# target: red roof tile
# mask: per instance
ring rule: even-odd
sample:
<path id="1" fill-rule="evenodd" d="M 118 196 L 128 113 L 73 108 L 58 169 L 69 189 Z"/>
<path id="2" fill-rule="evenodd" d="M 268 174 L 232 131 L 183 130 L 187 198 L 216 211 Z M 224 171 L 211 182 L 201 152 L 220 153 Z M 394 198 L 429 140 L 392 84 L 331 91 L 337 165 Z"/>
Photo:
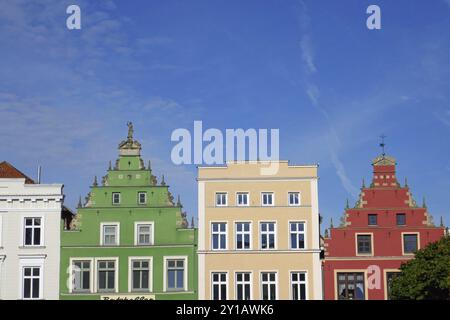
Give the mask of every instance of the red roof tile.
<path id="1" fill-rule="evenodd" d="M 30 178 L 19 170 L 6 161 L 4 161 L 0 163 L 0 178 L 25 178 L 25 183 L 28 184 L 34 184 L 35 182 Z"/>

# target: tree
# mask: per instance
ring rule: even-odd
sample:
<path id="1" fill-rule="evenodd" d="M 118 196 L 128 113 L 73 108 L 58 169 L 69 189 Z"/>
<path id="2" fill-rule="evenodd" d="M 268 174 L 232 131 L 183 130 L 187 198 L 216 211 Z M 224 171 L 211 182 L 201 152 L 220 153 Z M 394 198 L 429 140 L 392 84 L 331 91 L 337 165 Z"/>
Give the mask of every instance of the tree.
<path id="1" fill-rule="evenodd" d="M 450 300 L 450 236 L 445 236 L 438 241 L 430 244 L 416 253 L 415 258 L 405 263 L 400 267 L 401 273 L 393 279 L 391 287 L 391 299 L 435 300 Z"/>

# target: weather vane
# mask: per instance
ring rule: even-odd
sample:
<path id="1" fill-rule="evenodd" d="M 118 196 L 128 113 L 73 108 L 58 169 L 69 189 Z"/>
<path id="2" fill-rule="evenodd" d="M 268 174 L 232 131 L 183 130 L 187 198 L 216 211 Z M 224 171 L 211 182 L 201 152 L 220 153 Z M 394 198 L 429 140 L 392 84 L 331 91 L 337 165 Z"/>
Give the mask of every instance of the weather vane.
<path id="1" fill-rule="evenodd" d="M 381 143 L 379 144 L 382 149 L 382 156 L 385 156 L 385 143 L 384 139 L 387 137 L 383 134 L 379 137 L 381 138 Z"/>

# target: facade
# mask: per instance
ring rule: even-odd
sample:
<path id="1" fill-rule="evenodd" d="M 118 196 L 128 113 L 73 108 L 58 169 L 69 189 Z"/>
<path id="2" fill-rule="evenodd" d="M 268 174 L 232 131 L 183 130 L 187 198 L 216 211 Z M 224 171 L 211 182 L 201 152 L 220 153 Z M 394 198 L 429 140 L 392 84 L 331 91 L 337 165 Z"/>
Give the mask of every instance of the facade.
<path id="1" fill-rule="evenodd" d="M 23 299 L 58 299 L 59 295 L 60 230 L 60 222 L 62 211 L 66 210 L 63 206 L 63 184 L 38 184 L 8 163 L 3 161 L 0 165 L 0 299 L 10 300 Z"/>
<path id="2" fill-rule="evenodd" d="M 400 265 L 414 257 L 415 251 L 424 247 L 429 243 L 439 240 L 444 234 L 445 230 L 443 226 L 435 227 L 425 204 L 421 206 L 417 205 L 406 182 L 402 187 L 397 180 L 396 163 L 394 158 L 387 156 L 384 153 L 373 161 L 373 174 L 372 183 L 367 187 L 363 184 L 358 201 L 353 208 L 347 207 L 339 227 L 332 227 L 326 233 L 324 242 L 325 250 L 325 258 L 323 266 L 325 299 L 329 300 L 340 299 L 389 299 L 389 284 L 392 278 L 398 274 Z"/>
<path id="3" fill-rule="evenodd" d="M 231 300 L 322 299 L 322 284 L 320 258 L 317 166 L 290 166 L 287 161 L 271 162 L 278 165 L 278 173 L 265 176 L 264 169 L 268 164 L 263 162 L 229 162 L 226 166 L 202 167 L 198 168 L 199 252 L 199 298 L 208 300 L 213 299 Z"/>
<path id="4" fill-rule="evenodd" d="M 61 299 L 197 299 L 197 258 L 196 254 L 197 230 L 189 227 L 180 202 L 175 203 L 163 178 L 158 184 L 149 164 L 146 168 L 140 156 L 141 144 L 133 138 L 133 129 L 130 122 L 128 138 L 119 144 L 119 157 L 114 167 L 110 164 L 108 171 L 101 184 L 95 180 L 84 204 L 79 204 L 78 212 L 68 229 L 62 231 L 61 250 Z M 69 224 L 64 221 L 62 229 Z"/>

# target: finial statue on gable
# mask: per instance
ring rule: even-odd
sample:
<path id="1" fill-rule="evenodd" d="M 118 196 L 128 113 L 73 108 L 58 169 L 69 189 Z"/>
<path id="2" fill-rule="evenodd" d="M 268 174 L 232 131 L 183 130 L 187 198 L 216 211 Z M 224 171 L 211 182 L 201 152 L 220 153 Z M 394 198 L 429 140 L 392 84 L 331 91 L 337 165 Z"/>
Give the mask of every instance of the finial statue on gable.
<path id="1" fill-rule="evenodd" d="M 128 130 L 128 137 L 127 135 L 128 140 L 133 140 L 133 135 L 134 131 L 132 122 L 128 121 L 130 122 L 127 122 Z"/>

